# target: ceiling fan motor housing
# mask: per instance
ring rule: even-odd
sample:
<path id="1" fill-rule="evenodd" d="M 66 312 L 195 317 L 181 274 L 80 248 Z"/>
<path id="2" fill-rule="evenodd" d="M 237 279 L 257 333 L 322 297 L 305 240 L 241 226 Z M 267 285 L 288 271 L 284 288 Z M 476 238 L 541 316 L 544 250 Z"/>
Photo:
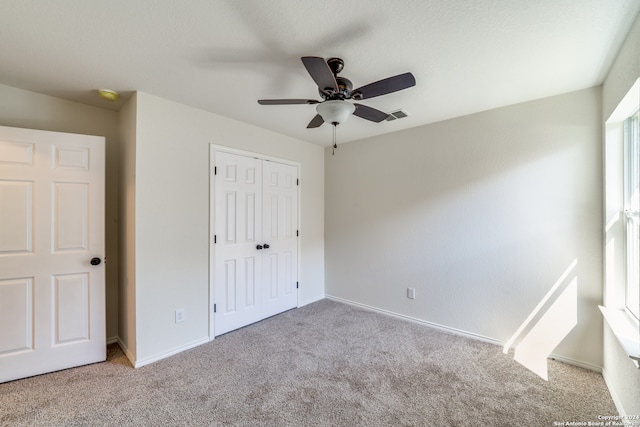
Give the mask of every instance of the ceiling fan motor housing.
<path id="1" fill-rule="evenodd" d="M 342 77 L 337 77 L 335 78 L 338 88 L 337 92 L 334 88 L 328 88 L 323 91 L 319 89 L 319 93 L 321 97 L 328 100 L 349 98 L 354 85 L 352 83 L 349 79 Z"/>

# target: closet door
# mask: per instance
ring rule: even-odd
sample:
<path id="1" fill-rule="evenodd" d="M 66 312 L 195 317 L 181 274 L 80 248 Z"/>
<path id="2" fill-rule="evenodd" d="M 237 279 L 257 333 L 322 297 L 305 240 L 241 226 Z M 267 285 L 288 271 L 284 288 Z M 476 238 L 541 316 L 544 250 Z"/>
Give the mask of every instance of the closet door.
<path id="1" fill-rule="evenodd" d="M 290 165 L 268 161 L 264 161 L 263 166 L 263 242 L 269 247 L 264 249 L 263 256 L 263 289 L 264 317 L 268 317 L 290 309 L 297 306 L 297 224 L 298 214 L 297 167 Z"/>
<path id="2" fill-rule="evenodd" d="M 262 319 L 261 300 L 262 252 L 257 246 L 261 244 L 262 232 L 262 160 L 223 152 L 216 152 L 215 159 L 217 172 L 215 178 L 215 222 L 214 299 L 216 306 L 214 325 L 214 335 L 219 335 Z"/>
<path id="3" fill-rule="evenodd" d="M 214 207 L 213 268 L 213 301 L 215 307 L 213 331 L 216 336 L 288 310 L 297 306 L 297 249 L 298 211 L 297 166 L 224 152 L 216 151 L 214 155 L 215 169 L 213 203 Z"/>

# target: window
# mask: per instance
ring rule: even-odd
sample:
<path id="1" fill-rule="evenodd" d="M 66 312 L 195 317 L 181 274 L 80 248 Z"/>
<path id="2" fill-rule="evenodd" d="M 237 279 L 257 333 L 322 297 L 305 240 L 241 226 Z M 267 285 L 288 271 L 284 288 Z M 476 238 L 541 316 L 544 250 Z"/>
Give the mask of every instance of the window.
<path id="1" fill-rule="evenodd" d="M 639 139 L 640 81 L 639 77 L 620 101 L 605 123 L 604 158 L 604 246 L 604 283 L 603 304 L 600 309 L 610 330 L 626 353 L 633 361 L 636 367 L 640 367 L 640 200 L 640 143 Z"/>
<path id="2" fill-rule="evenodd" d="M 625 306 L 626 310 L 637 319 L 640 319 L 640 188 L 640 159 L 639 114 L 638 111 L 626 120 L 624 129 L 624 212 L 626 233 L 625 242 L 626 261 Z"/>

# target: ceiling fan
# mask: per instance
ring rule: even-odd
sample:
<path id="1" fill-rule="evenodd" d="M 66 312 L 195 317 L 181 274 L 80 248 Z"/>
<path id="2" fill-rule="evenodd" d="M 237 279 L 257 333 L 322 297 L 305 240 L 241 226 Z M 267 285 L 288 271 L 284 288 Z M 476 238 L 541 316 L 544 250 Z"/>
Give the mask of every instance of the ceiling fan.
<path id="1" fill-rule="evenodd" d="M 378 123 L 386 119 L 389 114 L 363 104 L 347 102 L 351 100 L 358 101 L 375 97 L 406 89 L 415 85 L 415 78 L 410 72 L 387 78 L 353 89 L 352 83 L 349 79 L 337 76 L 342 70 L 345 62 L 339 58 L 330 58 L 326 60 L 320 57 L 307 56 L 300 58 L 308 72 L 317 85 L 319 93 L 323 100 L 319 101 L 314 99 L 271 99 L 257 100 L 260 105 L 316 104 L 317 115 L 308 123 L 307 128 L 316 128 L 327 122 L 335 126 L 343 122 L 352 114 L 361 118 Z M 335 146 L 335 132 L 334 134 L 334 148 Z"/>

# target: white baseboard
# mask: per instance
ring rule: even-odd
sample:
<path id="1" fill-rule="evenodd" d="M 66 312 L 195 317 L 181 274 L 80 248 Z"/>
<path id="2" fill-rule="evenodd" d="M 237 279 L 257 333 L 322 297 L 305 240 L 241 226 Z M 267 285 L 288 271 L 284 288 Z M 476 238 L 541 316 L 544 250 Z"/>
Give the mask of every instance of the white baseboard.
<path id="1" fill-rule="evenodd" d="M 115 343 L 117 343 L 119 338 L 116 336 L 108 338 L 107 337 L 106 343 L 107 345 Z"/>
<path id="2" fill-rule="evenodd" d="M 560 362 L 579 367 L 593 371 L 602 374 L 602 367 L 597 365 L 582 361 L 555 354 L 556 353 L 552 353 L 547 357 Z"/>
<path id="3" fill-rule="evenodd" d="M 625 416 L 627 415 L 624 410 L 622 402 L 618 396 L 616 392 L 614 387 L 612 386 L 612 382 L 606 370 L 602 368 L 602 375 L 609 391 L 615 406 L 620 416 Z"/>
<path id="4" fill-rule="evenodd" d="M 420 324 L 428 326 L 432 328 L 481 341 L 497 345 L 504 345 L 500 341 L 492 338 L 449 327 L 420 319 L 394 312 L 345 299 L 329 295 L 325 298 L 351 305 L 368 310 L 376 312 Z"/>
<path id="5" fill-rule="evenodd" d="M 489 343 L 502 347 L 507 343 L 493 338 L 446 326 L 405 315 L 382 309 L 342 298 L 329 295 L 325 298 L 359 307 L 368 310 L 388 315 L 401 319 L 424 325 L 439 330 L 461 336 Z M 548 358 L 572 365 L 580 367 L 600 373 L 602 373 L 602 367 L 593 364 L 573 359 L 552 353 Z"/>
<path id="6" fill-rule="evenodd" d="M 208 336 L 187 344 L 172 349 L 166 352 L 159 353 L 155 355 L 132 362 L 134 367 L 138 368 L 172 356 L 187 350 L 209 342 L 209 338 Z M 130 361 L 132 359 L 127 355 Z"/>
<path id="7" fill-rule="evenodd" d="M 122 340 L 118 336 L 117 338 L 117 342 L 127 358 L 134 367 L 135 365 L 135 357 L 129 350 Z"/>
<path id="8" fill-rule="evenodd" d="M 137 361 L 135 357 L 120 338 L 119 336 L 108 340 L 109 341 L 117 342 L 125 355 L 134 367 L 135 369 L 169 357 L 184 351 L 209 342 L 208 337 L 187 344 L 173 349 L 167 352 L 165 352 L 143 359 Z"/>

